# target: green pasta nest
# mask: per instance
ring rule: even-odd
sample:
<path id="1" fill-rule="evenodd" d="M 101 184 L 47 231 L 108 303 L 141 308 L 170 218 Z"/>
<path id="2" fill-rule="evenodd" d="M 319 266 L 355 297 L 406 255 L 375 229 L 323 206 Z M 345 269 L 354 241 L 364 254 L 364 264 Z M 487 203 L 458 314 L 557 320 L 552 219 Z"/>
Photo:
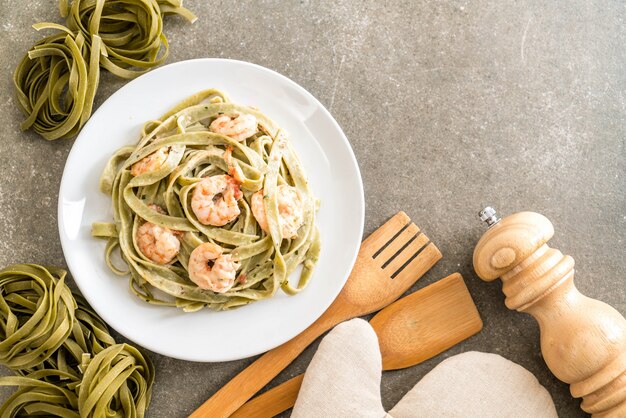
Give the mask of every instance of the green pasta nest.
<path id="1" fill-rule="evenodd" d="M 206 307 L 216 310 L 228 309 L 273 296 L 279 288 L 289 294 L 295 294 L 307 285 L 319 255 L 320 247 L 319 233 L 314 222 L 317 202 L 311 192 L 303 168 L 290 142 L 276 124 L 258 110 L 230 102 L 224 93 L 211 88 L 186 99 L 158 120 L 147 122 L 137 145 L 122 148 L 111 157 L 101 178 L 101 190 L 109 194 L 113 200 L 114 222 L 93 224 L 92 235 L 109 239 L 105 252 L 107 264 L 118 275 L 130 274 L 130 287 L 137 296 L 150 303 L 179 307 L 186 311 L 195 311 Z M 232 222 L 220 227 L 202 224 L 196 217 L 190 203 L 194 189 L 206 177 L 235 173 L 243 196 L 238 202 L 240 213 Z M 206 241 L 216 245 L 238 262 L 237 279 L 232 287 L 222 294 L 197 286 L 189 277 L 188 266 L 191 252 Z M 137 230 L 146 222 L 179 233 L 180 249 L 172 263 L 165 264 L 156 263 L 143 254 L 137 241 Z M 282 185 L 294 187 L 302 198 L 303 222 L 295 237 L 283 238 L 276 188 Z M 214 119 L 223 115 L 253 115 L 257 122 L 257 133 L 240 142 L 222 134 L 211 132 L 208 127 Z M 135 177 L 131 173 L 131 166 L 165 147 L 168 151 L 167 158 L 159 168 Z M 268 233 L 260 227 L 251 209 L 252 195 L 262 189 Z M 297 286 L 290 285 L 288 278 L 301 264 L 302 268 Z M 117 249 L 128 268 L 120 268 L 114 260 Z M 165 210 L 154 210 L 154 204 Z"/>
<path id="2" fill-rule="evenodd" d="M 0 272 L 0 363 L 14 370 L 19 375 L 0 378 L 0 386 L 15 386 L 19 388 L 0 406 L 0 417 L 37 416 L 59 416 L 73 418 L 117 416 L 142 418 L 150 402 L 154 373 L 153 364 L 135 348 L 127 344 L 116 344 L 103 321 L 97 316 L 80 296 L 74 296 L 65 282 L 66 271 L 59 268 L 27 264 L 8 266 Z"/>
<path id="3" fill-rule="evenodd" d="M 45 22 L 32 25 L 37 30 L 50 30 L 58 31 L 36 42 L 16 67 L 13 77 L 18 107 L 27 116 L 21 125 L 22 130 L 32 129 L 47 140 L 74 137 L 90 117 L 99 81 L 100 66 L 119 77 L 129 79 L 138 76 L 163 63 L 167 57 L 169 46 L 163 31 L 163 16 L 173 14 L 181 16 L 191 22 L 195 21 L 197 16 L 182 6 L 182 0 L 103 0 L 97 1 L 75 0 L 59 0 L 59 8 L 62 16 L 67 18 L 66 25 Z"/>

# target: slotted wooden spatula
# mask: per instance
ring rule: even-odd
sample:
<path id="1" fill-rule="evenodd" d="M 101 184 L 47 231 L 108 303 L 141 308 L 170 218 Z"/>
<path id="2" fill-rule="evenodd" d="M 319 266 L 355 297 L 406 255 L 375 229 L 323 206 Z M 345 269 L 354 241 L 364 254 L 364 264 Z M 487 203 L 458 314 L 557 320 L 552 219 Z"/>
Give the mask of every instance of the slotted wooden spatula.
<path id="1" fill-rule="evenodd" d="M 401 296 L 406 290 L 441 258 L 441 254 L 437 247 L 426 237 L 404 212 L 400 212 L 363 241 L 354 267 L 344 287 L 336 299 L 320 318 L 299 335 L 282 345 L 266 353 L 241 372 L 189 416 L 194 418 L 203 417 L 228 417 L 283 370 L 309 345 L 319 336 L 340 322 L 380 310 Z"/>
<path id="2" fill-rule="evenodd" d="M 391 370 L 409 367 L 420 363 L 442 352 L 482 330 L 482 321 L 460 274 L 455 273 L 391 304 L 375 315 L 369 322 L 378 336 L 382 359 L 383 370 Z M 270 418 L 294 406 L 304 375 L 299 375 L 249 401 L 234 413 L 230 418 Z"/>

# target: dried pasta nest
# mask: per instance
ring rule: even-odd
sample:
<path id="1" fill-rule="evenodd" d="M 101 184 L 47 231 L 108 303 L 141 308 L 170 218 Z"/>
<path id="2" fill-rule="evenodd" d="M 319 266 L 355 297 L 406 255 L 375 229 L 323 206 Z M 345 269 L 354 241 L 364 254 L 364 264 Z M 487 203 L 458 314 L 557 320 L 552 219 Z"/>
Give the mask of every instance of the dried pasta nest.
<path id="1" fill-rule="evenodd" d="M 0 270 L 0 363 L 15 371 L 17 375 L 0 378 L 0 386 L 15 386 L 19 389 L 9 397 L 0 408 L 0 416 L 26 416 L 39 415 L 73 417 L 101 417 L 108 416 L 143 417 L 150 401 L 154 374 L 154 366 L 139 350 L 127 344 L 116 344 L 103 321 L 97 316 L 80 296 L 75 297 L 65 283 L 66 271 L 55 267 L 47 267 L 31 264 L 18 264 Z"/>
<path id="2" fill-rule="evenodd" d="M 133 78 L 163 63 L 168 53 L 168 43 L 163 31 L 163 16 L 170 14 L 180 15 L 191 22 L 196 20 L 195 15 L 183 7 L 181 0 L 139 0 L 91 1 L 75 0 L 70 3 L 66 0 L 61 0 L 59 4 L 62 16 L 67 16 L 67 27 L 56 23 L 39 23 L 33 26 L 36 30 L 51 29 L 58 31 L 35 43 L 18 65 L 13 76 L 19 109 L 27 116 L 21 125 L 22 130 L 32 129 L 45 139 L 52 140 L 75 137 L 90 116 L 98 85 L 101 66 L 117 76 L 128 79 Z"/>
<path id="3" fill-rule="evenodd" d="M 62 14 L 67 14 L 67 25 L 70 30 L 82 33 L 85 38 L 90 39 L 94 36 L 99 36 L 102 40 L 106 53 L 99 58 L 102 66 L 115 75 L 122 78 L 133 78 L 163 63 L 167 56 L 169 47 L 166 37 L 163 32 L 163 22 L 162 18 L 164 14 L 178 14 L 193 22 L 197 18 L 188 10 L 183 8 L 180 1 L 133 0 L 97 1 L 74 0 L 69 8 L 62 9 Z"/>

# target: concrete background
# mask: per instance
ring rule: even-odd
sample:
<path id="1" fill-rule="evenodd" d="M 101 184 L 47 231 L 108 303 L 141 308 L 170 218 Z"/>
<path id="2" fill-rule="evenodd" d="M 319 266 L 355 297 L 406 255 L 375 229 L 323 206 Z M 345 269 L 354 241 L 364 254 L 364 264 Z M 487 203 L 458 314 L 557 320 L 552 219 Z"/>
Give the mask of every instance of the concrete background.
<path id="1" fill-rule="evenodd" d="M 461 271 L 484 319 L 483 332 L 439 356 L 416 367 L 383 374 L 382 391 L 385 408 L 390 408 L 427 372 L 446 357 L 469 350 L 494 352 L 526 367 L 548 388 L 562 417 L 585 417 L 565 386 L 548 373 L 538 349 L 538 327 L 530 317 L 505 309 L 499 283 L 482 283 L 473 272 L 471 258 L 474 245 L 484 230 L 475 215 L 485 204 L 493 204 L 502 215 L 526 209 L 543 213 L 555 224 L 556 234 L 550 244 L 577 259 L 577 286 L 589 296 L 604 300 L 626 314 L 626 288 L 623 274 L 626 233 L 625 164 L 626 108 L 626 53 L 625 6 L 623 2 L 578 0 L 570 2 L 528 1 L 419 2 L 403 1 L 260 1 L 228 2 L 189 0 L 185 2 L 200 18 L 193 26 L 177 18 L 168 19 L 166 30 L 171 48 L 168 63 L 198 57 L 225 57 L 249 61 L 274 69 L 302 85 L 328 107 L 349 138 L 361 167 L 366 195 L 366 235 L 399 210 L 405 210 L 441 249 L 445 258 L 411 290 L 418 289 L 454 271 Z M 57 195 L 63 167 L 73 141 L 46 142 L 32 133 L 18 130 L 22 117 L 14 102 L 11 75 L 19 59 L 41 35 L 29 27 L 39 21 L 60 21 L 55 0 L 20 2 L 0 0 L 0 262 L 0 266 L 20 262 L 65 265 L 57 233 Z M 180 417 L 190 412 L 253 360 L 215 364 L 188 363 L 152 354 L 158 373 L 149 417 Z M 107 74 L 102 77 L 95 108 L 125 83 Z M 311 347 L 271 385 L 304 371 L 315 349 Z"/>

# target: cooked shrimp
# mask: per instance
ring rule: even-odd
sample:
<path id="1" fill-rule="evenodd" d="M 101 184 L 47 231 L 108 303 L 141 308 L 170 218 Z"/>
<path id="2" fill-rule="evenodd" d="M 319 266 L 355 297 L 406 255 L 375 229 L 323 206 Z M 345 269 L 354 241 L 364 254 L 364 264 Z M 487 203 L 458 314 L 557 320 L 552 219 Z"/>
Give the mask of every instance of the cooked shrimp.
<path id="1" fill-rule="evenodd" d="M 191 201 L 191 206 L 194 213 L 201 223 L 206 225 L 223 226 L 232 221 L 240 214 L 240 210 L 237 201 L 241 199 L 243 195 L 236 180 L 232 177 L 228 175 L 218 175 L 205 178 L 195 186 Z"/>
<path id="2" fill-rule="evenodd" d="M 166 227 L 154 224 L 150 222 L 145 222 L 137 229 L 136 238 L 139 249 L 148 259 L 158 264 L 169 264 L 175 259 L 180 249 L 180 242 L 177 233 Z"/>
<path id="3" fill-rule="evenodd" d="M 243 172 L 239 166 L 235 164 L 232 156 L 233 148 L 231 147 L 227 147 L 224 153 L 224 159 L 228 166 L 228 174 L 232 176 L 237 182 L 242 183 L 244 180 L 244 176 Z"/>
<path id="4" fill-rule="evenodd" d="M 180 231 L 174 231 L 168 228 L 157 225 L 150 222 L 145 222 L 137 229 L 136 238 L 139 249 L 145 256 L 154 262 L 160 264 L 168 264 L 172 262 L 180 250 L 180 242 L 178 238 Z M 157 205 L 153 204 L 148 206 L 159 213 L 164 214 L 166 213 L 164 209 Z"/>
<path id="5" fill-rule="evenodd" d="M 166 210 L 162 208 L 162 207 L 158 205 L 153 203 L 154 204 L 149 204 L 148 207 L 157 212 L 160 214 L 167 214 Z"/>
<path id="6" fill-rule="evenodd" d="M 256 117 L 249 114 L 237 114 L 233 116 L 222 114 L 215 119 L 209 126 L 209 130 L 215 133 L 219 133 L 231 137 L 237 141 L 241 142 L 255 134 L 258 130 Z"/>
<path id="7" fill-rule="evenodd" d="M 169 152 L 169 147 L 163 147 L 158 150 L 142 159 L 131 166 L 131 174 L 135 177 L 145 173 L 154 171 L 160 168 L 164 164 L 167 159 Z"/>
<path id="8" fill-rule="evenodd" d="M 189 258 L 188 269 L 190 279 L 201 288 L 211 290 L 217 293 L 223 293 L 229 290 L 234 284 L 236 277 L 236 272 L 240 265 L 230 254 L 223 254 L 222 248 L 215 244 L 207 242 L 200 245 L 193 250 Z"/>
<path id="9" fill-rule="evenodd" d="M 279 222 L 282 232 L 283 238 L 294 238 L 297 234 L 298 229 L 304 224 L 304 216 L 302 196 L 299 190 L 294 187 L 286 185 L 281 185 L 277 187 L 277 196 L 279 215 Z M 263 200 L 264 198 L 264 191 L 260 190 L 253 195 L 251 199 L 251 207 L 253 214 L 259 225 L 265 232 L 268 232 L 268 224 Z"/>

